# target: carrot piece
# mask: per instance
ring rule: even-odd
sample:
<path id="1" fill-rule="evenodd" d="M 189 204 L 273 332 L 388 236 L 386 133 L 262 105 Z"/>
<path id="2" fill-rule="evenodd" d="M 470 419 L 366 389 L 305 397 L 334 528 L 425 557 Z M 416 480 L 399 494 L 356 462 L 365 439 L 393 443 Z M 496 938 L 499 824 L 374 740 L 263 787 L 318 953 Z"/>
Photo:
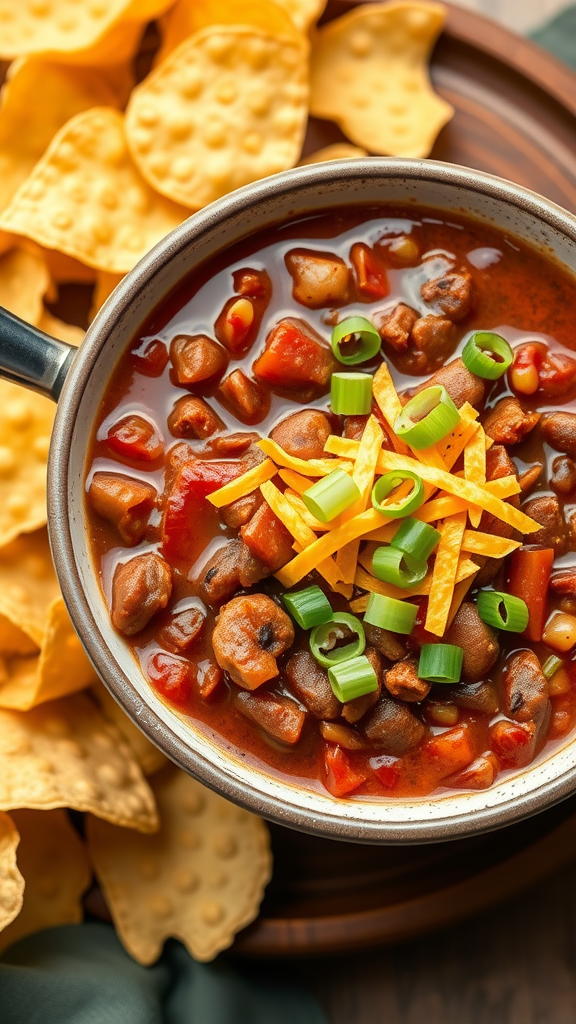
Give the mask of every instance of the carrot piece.
<path id="1" fill-rule="evenodd" d="M 507 585 L 507 592 L 524 600 L 528 606 L 529 616 L 528 625 L 523 635 L 529 639 L 537 642 L 541 640 L 546 616 L 548 587 L 554 556 L 553 549 L 534 546 L 526 546 L 518 549 L 511 555 Z"/>

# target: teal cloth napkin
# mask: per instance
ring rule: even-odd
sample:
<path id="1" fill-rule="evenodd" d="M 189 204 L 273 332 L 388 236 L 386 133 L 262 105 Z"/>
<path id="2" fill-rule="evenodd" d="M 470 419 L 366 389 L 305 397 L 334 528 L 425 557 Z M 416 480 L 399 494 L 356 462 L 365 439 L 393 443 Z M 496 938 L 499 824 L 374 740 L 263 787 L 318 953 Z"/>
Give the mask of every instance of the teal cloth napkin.
<path id="1" fill-rule="evenodd" d="M 50 929 L 17 942 L 0 959 L 0 1021 L 4 1024 L 327 1024 L 327 1019 L 312 997 L 296 980 L 294 965 L 244 962 L 240 968 L 221 958 L 209 965 L 195 963 L 180 943 L 169 941 L 158 963 L 148 968 L 140 966 L 125 953 L 112 927 L 101 923 L 86 923 Z"/>
<path id="2" fill-rule="evenodd" d="M 141 967 L 124 952 L 112 928 L 98 922 L 47 930 L 16 943 L 0 959 L 0 1024 L 327 1024 L 327 1018 L 312 997 L 294 978 L 294 965 L 248 964 L 233 966 L 223 958 L 208 966 L 195 963 L 180 944 L 169 941 L 159 962 L 151 968 Z M 570 7 L 531 35 L 532 39 L 576 69 L 576 7 Z"/>

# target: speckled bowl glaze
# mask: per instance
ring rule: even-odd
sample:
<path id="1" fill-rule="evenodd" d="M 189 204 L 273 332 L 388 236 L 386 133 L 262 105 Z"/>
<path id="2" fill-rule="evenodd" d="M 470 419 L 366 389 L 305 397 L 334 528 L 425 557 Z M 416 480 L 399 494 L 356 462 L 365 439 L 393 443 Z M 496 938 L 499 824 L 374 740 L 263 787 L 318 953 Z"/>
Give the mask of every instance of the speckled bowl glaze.
<path id="1" fill-rule="evenodd" d="M 96 317 L 68 373 L 59 401 L 49 463 L 49 527 L 58 577 L 76 629 L 99 674 L 128 715 L 171 759 L 199 780 L 231 800 L 285 825 L 339 839 L 386 844 L 421 843 L 460 837 L 499 827 L 534 813 L 573 793 L 576 788 L 576 737 L 567 738 L 522 772 L 508 773 L 493 788 L 480 792 L 441 792 L 431 797 L 411 800 L 347 798 L 339 801 L 322 789 L 299 785 L 295 779 L 277 777 L 262 765 L 249 763 L 238 753 L 160 701 L 143 676 L 131 652 L 111 626 L 86 539 L 88 526 L 84 506 L 84 473 L 88 438 L 103 394 L 119 357 L 154 308 L 180 280 L 211 256 L 250 233 L 301 214 L 343 205 L 401 203 L 436 207 L 444 213 L 463 213 L 514 234 L 576 272 L 576 218 L 543 198 L 503 180 L 468 169 L 435 162 L 376 158 L 359 161 L 343 161 L 295 169 L 243 188 L 196 214 L 156 246 L 121 283 Z"/>

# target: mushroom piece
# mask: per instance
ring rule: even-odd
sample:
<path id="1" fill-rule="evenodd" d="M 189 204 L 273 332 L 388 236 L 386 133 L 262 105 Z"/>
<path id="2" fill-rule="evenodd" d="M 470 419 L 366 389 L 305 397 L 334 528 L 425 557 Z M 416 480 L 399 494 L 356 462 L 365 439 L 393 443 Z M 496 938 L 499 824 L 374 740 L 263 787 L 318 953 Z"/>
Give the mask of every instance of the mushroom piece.
<path id="1" fill-rule="evenodd" d="M 294 640 L 294 628 L 288 615 L 268 596 L 261 594 L 237 596 L 222 608 L 212 634 L 212 645 L 217 662 L 224 671 L 228 672 L 234 682 L 245 689 L 252 690 L 278 675 L 277 657 L 289 648 Z"/>

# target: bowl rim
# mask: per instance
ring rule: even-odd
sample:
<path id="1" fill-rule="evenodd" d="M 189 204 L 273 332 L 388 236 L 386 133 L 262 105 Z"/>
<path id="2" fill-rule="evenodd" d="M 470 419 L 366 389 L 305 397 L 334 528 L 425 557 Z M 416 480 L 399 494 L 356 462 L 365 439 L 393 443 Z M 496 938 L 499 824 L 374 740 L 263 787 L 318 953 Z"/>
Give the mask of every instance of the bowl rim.
<path id="1" fill-rule="evenodd" d="M 170 759 L 210 788 L 247 809 L 280 824 L 333 839 L 378 844 L 408 844 L 444 841 L 482 833 L 525 818 L 571 795 L 576 788 L 576 764 L 531 791 L 518 795 L 510 788 L 509 797 L 498 805 L 430 820 L 387 823 L 383 820 L 351 821 L 336 813 L 312 811 L 293 800 L 282 800 L 261 791 L 257 786 L 235 780 L 175 735 L 142 698 L 115 659 L 89 605 L 76 564 L 67 496 L 71 485 L 70 447 L 80 404 L 99 356 L 127 307 L 136 302 L 164 264 L 169 263 L 195 240 L 239 214 L 251 214 L 247 236 L 258 231 L 258 205 L 264 201 L 289 195 L 297 205 L 299 194 L 314 186 L 399 178 L 461 188 L 495 199 L 531 215 L 576 243 L 576 217 L 530 190 L 485 172 L 438 161 L 372 157 L 358 160 L 342 160 L 296 168 L 244 186 L 193 215 L 163 239 L 124 278 L 96 316 L 67 376 L 56 412 L 48 466 L 48 525 L 53 557 L 63 596 L 76 630 L 100 678 L 130 718 Z M 148 313 L 164 300 L 160 297 L 148 306 Z M 299 792 L 291 779 L 286 793 Z M 354 205 L 353 195 L 345 202 L 333 205 Z M 88 439 L 91 423 L 84 430 Z"/>

